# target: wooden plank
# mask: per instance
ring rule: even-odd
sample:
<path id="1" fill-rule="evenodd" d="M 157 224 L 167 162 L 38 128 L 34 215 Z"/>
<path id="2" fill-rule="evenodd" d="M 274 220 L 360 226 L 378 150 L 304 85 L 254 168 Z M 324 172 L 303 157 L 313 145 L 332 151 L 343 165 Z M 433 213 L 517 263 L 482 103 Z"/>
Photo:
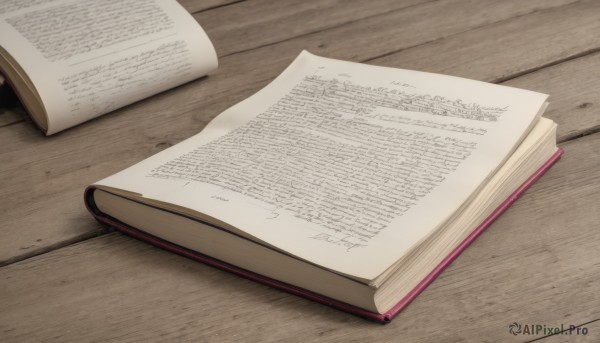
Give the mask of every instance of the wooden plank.
<path id="1" fill-rule="evenodd" d="M 26 115 L 21 107 L 7 109 L 5 108 L 0 108 L 0 127 L 8 126 L 26 119 Z"/>
<path id="2" fill-rule="evenodd" d="M 562 6 L 576 0 L 531 1 L 524 3 L 515 0 L 499 2 L 495 1 L 480 1 L 474 4 L 459 0 L 454 0 L 443 2 L 428 0 L 406 0 L 350 1 L 330 0 L 316 2 L 306 1 L 301 2 L 295 1 L 268 0 L 263 2 L 258 6 L 252 2 L 237 3 L 233 6 L 227 6 L 196 14 L 195 18 L 211 38 L 220 57 L 287 40 L 291 38 L 325 30 L 329 28 L 340 27 L 326 37 L 333 42 L 341 39 L 343 44 L 355 47 L 353 42 L 373 46 L 369 40 L 380 41 L 374 56 L 410 46 L 412 44 L 416 45 L 464 30 L 547 8 Z M 211 2 L 207 3 L 189 0 L 182 3 L 188 10 L 193 11 L 200 6 L 211 6 Z M 347 33 L 347 25 L 354 27 L 357 20 L 368 18 L 361 26 Z M 459 16 L 471 17 L 470 21 L 457 21 L 453 19 Z M 327 43 L 322 43 L 315 47 L 320 50 L 326 48 Z M 353 41 L 348 41 L 345 37 L 353 37 Z M 494 17 L 482 14 L 494 13 Z M 10 124 L 20 121 L 15 119 Z M 396 25 L 400 21 L 404 25 Z M 299 46 L 294 52 L 299 51 Z"/>
<path id="3" fill-rule="evenodd" d="M 503 83 L 509 86 L 533 90 L 549 94 L 550 105 L 547 110 L 545 116 L 553 119 L 559 125 L 558 140 L 565 141 L 583 134 L 600 131 L 600 115 L 598 115 L 598 106 L 600 106 L 600 80 L 600 53 L 594 53 L 566 63 L 561 63 Z"/>
<path id="4" fill-rule="evenodd" d="M 407 0 L 403 1 L 389 0 L 382 0 L 366 2 L 357 0 L 342 3 L 338 0 L 328 0 L 316 2 L 306 1 L 273 0 L 263 1 L 258 7 L 255 3 L 236 0 L 215 0 L 209 1 L 187 0 L 180 0 L 181 5 L 191 13 L 196 13 L 194 17 L 207 33 L 215 46 L 219 56 L 223 56 L 289 39 L 297 36 L 319 31 L 371 16 L 398 10 L 433 0 Z M 0 116 L 0 127 L 10 125 L 23 120 L 23 116 Z M 564 0 L 558 0 L 556 4 L 562 4 Z M 224 6 L 234 4 L 236 6 Z"/>
<path id="5" fill-rule="evenodd" d="M 600 233 L 597 229 L 600 207 L 600 133 L 565 143 L 564 157 L 444 272 L 438 279 L 389 325 L 381 326 L 333 309 L 243 279 L 161 250 L 116 233 L 107 235 L 0 268 L 0 338 L 3 342 L 32 341 L 84 341 L 107 340 L 132 341 L 159 340 L 244 341 L 394 341 L 398 339 L 413 342 L 465 341 L 472 342 L 525 341 L 528 337 L 514 337 L 507 331 L 512 322 L 551 325 L 578 324 L 600 317 Z M 588 341 L 600 340 L 600 331 L 592 331 Z"/>
<path id="6" fill-rule="evenodd" d="M 305 47 L 328 56 L 354 60 L 363 60 L 465 31 L 550 6 L 559 6 L 560 1 L 499 2 L 490 0 L 473 3 L 467 0 L 454 0 L 426 4 L 356 22 L 221 59 L 221 68 L 206 79 L 197 81 L 137 103 L 118 111 L 49 138 L 43 137 L 27 122 L 0 129 L 0 161 L 4 162 L 0 175 L 0 197 L 12 201 L 0 203 L 0 212 L 3 216 L 0 228 L 10 239 L 0 240 L 0 261 L 6 263 L 39 253 L 97 229 L 83 209 L 81 194 L 85 186 L 122 169 L 169 146 L 201 130 L 210 119 L 228 107 L 255 92 L 283 69 L 301 49 Z M 472 21 L 456 21 L 448 14 L 461 13 Z M 588 14 L 576 19 L 585 25 L 594 14 Z M 553 29 L 553 23 L 542 23 L 547 31 Z M 566 15 L 573 11 L 572 6 L 565 6 Z M 503 65 L 499 63 L 497 73 L 502 74 Z M 541 13 L 550 12 L 550 18 L 554 15 L 554 8 Z M 396 28 L 398 23 L 403 23 L 402 30 Z M 595 39 L 587 44 L 598 44 Z M 499 30 L 498 34 L 510 34 Z M 563 49 L 557 46 L 551 49 Z"/>
<path id="7" fill-rule="evenodd" d="M 588 0 L 557 8 L 549 9 L 511 20 L 501 22 L 456 36 L 450 36 L 432 43 L 372 60 L 373 63 L 418 70 L 447 74 L 492 82 L 497 82 L 553 64 L 587 52 L 598 50 L 599 46 L 594 42 L 600 33 L 600 23 L 597 19 L 600 12 L 600 1 Z"/>
<path id="8" fill-rule="evenodd" d="M 245 0 L 176 0 L 190 13 L 195 13 L 221 7 L 226 5 L 238 3 Z"/>
<path id="9" fill-rule="evenodd" d="M 382 0 L 376 1 L 346 0 L 297 1 L 293 0 L 265 0 L 260 2 L 260 7 L 254 2 L 246 2 L 212 11 L 196 14 L 195 18 L 206 31 L 215 46 L 219 56 L 224 56 L 287 40 L 296 37 L 351 23 L 361 19 L 402 10 L 417 5 L 426 4 L 435 0 Z M 564 4 L 566 1 L 559 1 L 554 4 Z"/>

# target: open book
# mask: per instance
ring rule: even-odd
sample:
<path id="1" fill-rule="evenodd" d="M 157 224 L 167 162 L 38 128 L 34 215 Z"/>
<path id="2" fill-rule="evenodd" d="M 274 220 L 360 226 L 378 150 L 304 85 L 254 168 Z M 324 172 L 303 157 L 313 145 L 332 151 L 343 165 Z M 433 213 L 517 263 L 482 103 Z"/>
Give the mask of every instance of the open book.
<path id="1" fill-rule="evenodd" d="M 34 123 L 47 135 L 52 134 L 147 97 L 205 75 L 217 67 L 217 57 L 211 42 L 196 21 L 174 0 L 20 0 L 0 2 L 0 71 L 14 89 Z"/>
<path id="2" fill-rule="evenodd" d="M 85 198 L 88 208 L 100 221 L 142 239 L 221 268 L 375 320 L 388 321 L 432 281 L 480 232 L 484 229 L 561 155 L 555 141 L 556 124 L 540 116 L 545 108 L 547 95 L 455 77 L 333 60 L 303 53 L 274 81 L 258 93 L 220 114 L 200 133 L 88 188 Z"/>

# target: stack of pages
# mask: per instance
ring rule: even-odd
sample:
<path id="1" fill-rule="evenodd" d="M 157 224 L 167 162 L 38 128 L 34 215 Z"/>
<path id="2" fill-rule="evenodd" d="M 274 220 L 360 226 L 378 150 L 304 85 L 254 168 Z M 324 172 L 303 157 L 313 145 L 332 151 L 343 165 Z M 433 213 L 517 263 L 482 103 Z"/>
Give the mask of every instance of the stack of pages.
<path id="1" fill-rule="evenodd" d="M 318 57 L 304 51 L 277 79 L 256 94 L 220 114 L 202 132 L 127 169 L 89 186 L 85 196 L 87 206 L 98 220 L 138 238 L 223 269 L 371 319 L 387 322 L 409 303 L 495 219 L 560 157 L 562 151 L 556 147 L 556 124 L 541 116 L 547 105 L 544 94 L 455 77 L 347 62 Z"/>

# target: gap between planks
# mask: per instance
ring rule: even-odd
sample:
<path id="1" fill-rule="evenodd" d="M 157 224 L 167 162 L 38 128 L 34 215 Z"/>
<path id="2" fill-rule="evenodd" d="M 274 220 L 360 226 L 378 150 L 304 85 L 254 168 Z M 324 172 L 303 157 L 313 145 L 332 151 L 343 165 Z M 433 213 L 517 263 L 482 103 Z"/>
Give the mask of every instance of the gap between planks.
<path id="1" fill-rule="evenodd" d="M 358 18 L 341 23 L 321 28 L 317 30 L 307 32 L 290 37 L 263 44 L 250 48 L 243 49 L 225 54 L 219 57 L 225 57 L 243 53 L 262 48 L 279 44 L 288 41 L 299 38 L 342 27 L 362 21 L 403 11 L 408 10 L 412 8 L 424 6 L 428 5 L 428 4 L 441 1 L 442 0 L 431 0 L 420 3 L 416 3 L 405 7 L 398 8 L 384 13 L 378 13 Z M 474 27 L 474 29 L 493 24 L 492 22 L 481 26 Z M 563 4 L 563 5 L 545 8 L 545 9 L 558 7 L 567 5 L 569 4 Z M 437 39 L 442 39 L 453 35 L 452 33 L 451 35 L 445 36 Z M 507 18 L 508 19 L 513 19 L 522 15 L 516 15 L 518 16 Z M 421 44 L 426 44 L 433 41 L 426 41 Z M 526 15 L 535 12 L 534 11 L 523 14 Z M 399 50 L 389 53 L 392 54 L 399 51 Z M 412 46 L 407 48 L 412 48 Z M 361 62 L 368 61 L 366 60 Z"/>
<path id="2" fill-rule="evenodd" d="M 177 0 L 178 3 L 189 13 L 193 15 L 194 14 L 205 12 L 216 9 L 236 4 L 247 0 Z"/>
<path id="3" fill-rule="evenodd" d="M 562 226 L 569 218 L 556 221 L 549 216 L 562 203 L 559 196 L 575 198 L 566 207 L 577 216 L 584 213 L 585 199 L 596 200 L 598 193 L 587 186 L 586 174 L 599 175 L 593 160 L 583 158 L 596 151 L 600 143 L 597 136 L 568 144 L 564 162 L 534 185 L 539 192 L 526 194 L 507 215 L 513 220 L 501 219 L 479 239 L 418 298 L 391 324 L 383 327 L 309 301 L 263 286 L 120 235 L 107 237 L 19 266 L 4 275 L 4 307 L 12 310 L 4 315 L 6 333 L 12 335 L 15 341 L 22 337 L 67 340 L 77 337 L 138 341 L 148 338 L 177 339 L 176 335 L 205 335 L 223 340 L 241 333 L 253 338 L 302 337 L 305 341 L 322 340 L 347 340 L 379 336 L 382 340 L 402 336 L 412 341 L 431 342 L 444 336 L 445 341 L 483 341 L 487 338 L 511 338 L 506 327 L 513 320 L 529 322 L 535 318 L 546 324 L 563 319 L 581 323 L 597 318 L 597 298 L 589 299 L 585 296 L 567 297 L 575 285 L 586 286 L 586 294 L 593 292 L 598 273 L 582 273 L 577 270 L 581 259 L 588 268 L 597 266 L 594 249 L 599 237 L 592 228 L 593 218 L 584 216 L 580 231 L 566 232 Z M 538 230 L 520 229 L 540 220 Z M 542 245 L 548 238 L 554 243 L 547 247 Z M 532 301 L 532 308 L 519 300 Z M 495 256 L 489 246 L 498 248 Z M 521 264 L 523 257 L 528 259 L 527 265 Z M 139 282 L 147 287 L 140 291 Z M 504 279 L 512 276 L 511 283 Z"/>
<path id="4" fill-rule="evenodd" d="M 88 237 L 79 237 L 74 240 L 67 240 L 51 246 L 23 255 L 17 256 L 13 259 L 9 259 L 0 265 L 7 265 L 16 262 L 54 250 L 79 242 L 84 241 L 95 236 L 95 232 Z M 569 61 L 573 59 L 585 56 L 580 53 L 570 58 L 564 58 L 561 60 L 556 62 L 548 63 L 547 66 L 529 70 L 525 73 L 521 72 L 505 77 L 504 80 L 510 80 L 527 74 L 536 71 L 538 71 L 549 66 Z M 467 32 L 487 26 L 494 25 L 507 20 L 513 20 L 528 14 L 540 12 L 536 10 L 528 13 L 509 18 L 484 25 L 481 25 L 468 30 L 442 37 L 441 39 Z M 590 134 L 597 133 L 600 129 L 598 126 L 585 132 L 568 138 L 560 142 L 565 142 L 572 139 L 576 139 Z M 430 43 L 439 39 L 432 40 L 425 43 L 416 45 L 417 46 Z M 571 3 L 566 5 L 551 7 L 548 9 L 570 5 L 573 3 Z M 589 51 L 586 55 L 589 54 L 594 53 L 594 51 Z M 348 23 L 337 25 L 340 26 L 347 25 Z M 370 58 L 365 61 L 371 60 L 375 58 Z M 411 49 L 409 48 L 401 49 L 403 50 Z"/>
<path id="5" fill-rule="evenodd" d="M 539 341 L 547 338 L 551 338 L 562 335 L 564 331 L 565 332 L 568 332 L 568 329 L 565 329 L 565 330 L 555 333 L 544 336 L 530 340 L 523 342 L 526 343 L 530 343 Z M 579 324 L 574 327 L 576 328 L 580 328 L 596 322 L 600 321 L 600 318 L 582 323 Z"/>
<path id="6" fill-rule="evenodd" d="M 364 60 L 362 63 L 370 62 L 370 61 L 390 56 L 403 51 L 438 41 L 441 41 L 451 37 L 463 34 L 468 32 L 477 30 L 483 27 L 491 26 L 501 24 L 507 22 L 526 16 L 533 15 L 533 14 L 566 6 L 570 6 L 584 0 L 579 0 L 577 1 L 563 4 L 540 9 L 533 9 L 532 11 L 516 15 L 512 17 L 501 19 L 495 22 L 488 23 L 484 25 L 477 26 L 442 37 L 429 41 L 417 44 L 400 49 L 375 56 Z M 495 81 L 488 81 L 491 83 L 499 83 L 506 80 L 500 80 Z"/>
<path id="7" fill-rule="evenodd" d="M 200 13 L 205 12 L 216 9 L 233 5 L 241 3 L 247 0 L 235 0 L 228 3 L 220 4 L 221 5 L 216 5 L 202 9 L 192 12 L 188 12 L 192 15 Z"/>
<path id="8" fill-rule="evenodd" d="M 427 6 L 432 3 L 439 2 L 442 0 L 430 0 L 394 9 L 388 12 L 372 14 L 318 29 L 319 30 L 308 31 L 284 39 L 278 40 L 248 48 L 234 51 L 219 56 L 220 59 L 226 57 L 251 51 L 307 36 L 347 26 L 360 21 L 385 16 L 419 7 Z M 360 61 L 360 62 L 365 63 L 384 57 L 390 56 L 400 52 L 460 35 L 468 32 L 514 20 L 519 18 L 537 13 L 573 5 L 584 0 L 581 0 L 543 8 L 535 8 L 528 12 L 518 14 L 514 16 L 501 19 L 481 25 L 476 25 L 465 30 L 455 32 L 448 35 L 442 36 L 413 45 L 374 56 Z M 545 67 L 555 65 L 563 61 L 554 61 L 543 66 L 512 75 L 512 76 L 489 81 L 492 83 L 499 83 L 538 70 Z M 190 13 L 192 15 L 245 2 L 247 0 L 234 0 L 234 1 L 198 10 Z M 15 118 L 15 120 L 0 124 L 0 129 L 12 125 L 25 121 L 27 117 Z M 565 61 L 590 54 L 600 50 L 600 48 L 591 50 L 587 52 L 576 54 L 565 59 Z"/>
<path id="9" fill-rule="evenodd" d="M 37 256 L 41 255 L 75 244 L 99 237 L 101 236 L 114 231 L 111 229 L 104 228 L 98 231 L 93 231 L 74 238 L 70 239 L 45 247 L 35 250 L 25 254 L 15 256 L 6 260 L 0 262 L 0 268 Z M 569 137 L 557 142 L 557 144 L 563 144 L 567 142 L 574 141 L 595 134 L 600 134 L 600 125 L 573 136 Z"/>

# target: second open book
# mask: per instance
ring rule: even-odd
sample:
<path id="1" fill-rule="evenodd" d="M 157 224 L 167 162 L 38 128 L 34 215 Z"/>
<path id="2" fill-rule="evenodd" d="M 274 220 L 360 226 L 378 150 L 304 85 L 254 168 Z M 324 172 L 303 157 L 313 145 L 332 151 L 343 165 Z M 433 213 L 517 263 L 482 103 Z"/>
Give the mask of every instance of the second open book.
<path id="1" fill-rule="evenodd" d="M 4 76 L 15 91 L 34 123 L 47 135 L 53 134 L 124 106 L 203 76 L 217 67 L 217 58 L 214 48 L 205 33 L 192 16 L 176 0 L 63 0 L 25 1 L 0 1 L 0 80 Z"/>
<path id="2" fill-rule="evenodd" d="M 256 94 L 219 115 L 200 133 L 88 188 L 86 203 L 97 219 L 139 237 L 212 264 L 376 320 L 388 321 L 432 280 L 461 251 L 561 155 L 555 144 L 556 124 L 542 117 L 547 96 L 539 93 L 443 75 L 374 66 L 322 58 L 303 52 L 277 79 Z"/>

